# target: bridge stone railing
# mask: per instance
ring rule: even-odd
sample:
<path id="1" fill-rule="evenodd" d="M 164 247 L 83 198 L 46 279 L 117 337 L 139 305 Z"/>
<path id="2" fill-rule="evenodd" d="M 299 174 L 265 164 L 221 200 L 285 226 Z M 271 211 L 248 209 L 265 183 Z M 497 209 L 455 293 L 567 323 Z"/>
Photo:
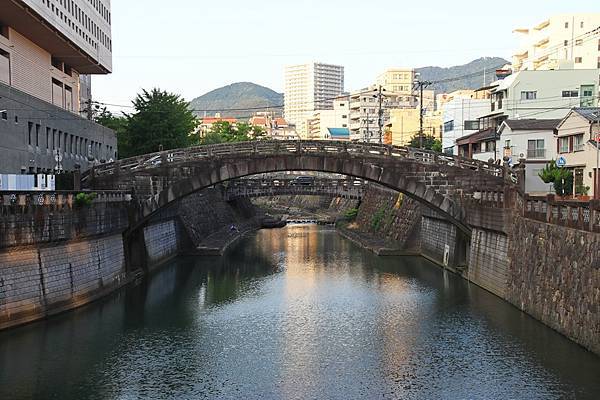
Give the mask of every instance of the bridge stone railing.
<path id="1" fill-rule="evenodd" d="M 75 203 L 75 197 L 80 193 L 94 193 L 93 204 L 108 203 L 121 203 L 131 201 L 132 197 L 130 193 L 118 191 L 95 191 L 91 192 L 87 191 L 54 191 L 50 192 L 40 191 L 0 191 L 0 215 L 10 214 L 16 212 L 28 212 L 37 208 L 52 208 L 56 209 L 73 208 Z"/>
<path id="2" fill-rule="evenodd" d="M 97 166 L 84 176 L 84 180 L 94 176 L 132 173 L 150 170 L 171 164 L 178 164 L 229 156 L 258 155 L 266 156 L 275 155 L 296 155 L 300 154 L 311 155 L 328 155 L 341 154 L 352 156 L 385 159 L 405 159 L 427 164 L 434 164 L 471 170 L 497 177 L 504 177 L 508 182 L 518 183 L 518 177 L 516 173 L 500 165 L 426 150 L 398 146 L 338 141 L 276 141 L 267 140 L 263 141 L 230 143 L 202 146 L 159 152 L 117 161 L 113 163 Z"/>
<path id="3" fill-rule="evenodd" d="M 523 201 L 523 215 L 528 218 L 548 223 L 586 231 L 600 233 L 600 201 L 594 200 L 588 202 L 569 200 L 557 200 L 553 195 L 545 196 L 533 196 L 525 195 Z"/>

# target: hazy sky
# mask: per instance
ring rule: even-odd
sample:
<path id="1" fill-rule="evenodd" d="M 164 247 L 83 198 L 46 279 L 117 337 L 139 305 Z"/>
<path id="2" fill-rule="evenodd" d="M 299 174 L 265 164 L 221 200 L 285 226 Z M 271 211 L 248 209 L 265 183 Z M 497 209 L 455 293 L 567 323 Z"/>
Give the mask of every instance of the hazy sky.
<path id="1" fill-rule="evenodd" d="M 111 75 L 93 78 L 94 99 L 105 103 L 128 104 L 141 88 L 157 87 L 182 94 L 188 101 L 208 91 L 233 82 L 250 81 L 281 91 L 283 87 L 283 69 L 286 64 L 316 61 L 345 65 L 346 90 L 354 90 L 372 83 L 379 72 L 391 66 L 448 66 L 465 63 L 481 56 L 502 56 L 508 59 L 518 44 L 512 31 L 515 27 L 532 25 L 553 14 L 568 12 L 600 12 L 600 0 L 504 0 L 499 2 L 470 0 L 440 0 L 418 1 L 392 0 L 169 0 L 112 0 L 113 71 Z"/>

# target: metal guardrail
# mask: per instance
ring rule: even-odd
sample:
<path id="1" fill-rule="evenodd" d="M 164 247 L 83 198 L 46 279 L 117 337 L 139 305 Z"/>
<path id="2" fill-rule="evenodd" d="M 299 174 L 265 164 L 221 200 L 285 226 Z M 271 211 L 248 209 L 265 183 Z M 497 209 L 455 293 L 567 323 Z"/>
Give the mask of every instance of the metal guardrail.
<path id="1" fill-rule="evenodd" d="M 324 156 L 341 155 L 352 157 L 362 157 L 366 159 L 393 160 L 411 160 L 426 164 L 446 166 L 470 170 L 497 177 L 504 177 L 506 181 L 516 184 L 518 180 L 517 174 L 503 166 L 491 163 L 419 149 L 404 147 L 371 143 L 336 141 L 266 141 L 228 143 L 193 147 L 182 149 L 164 151 L 121 160 L 108 164 L 96 166 L 86 174 L 85 179 L 91 176 L 101 176 L 119 174 L 129 174 L 148 171 L 169 165 L 191 163 L 225 157 L 291 155 L 320 155 Z"/>

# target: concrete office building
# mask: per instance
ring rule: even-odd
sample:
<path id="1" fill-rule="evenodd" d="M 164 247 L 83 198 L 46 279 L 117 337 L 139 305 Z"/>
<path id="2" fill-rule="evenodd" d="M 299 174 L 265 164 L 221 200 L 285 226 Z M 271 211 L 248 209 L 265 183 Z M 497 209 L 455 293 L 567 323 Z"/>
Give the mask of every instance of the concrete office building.
<path id="1" fill-rule="evenodd" d="M 532 27 L 514 29 L 514 32 L 519 35 L 520 43 L 519 49 L 513 56 L 513 68 L 515 72 L 523 70 L 541 70 L 556 69 L 560 66 L 566 66 L 577 69 L 591 69 L 600 68 L 600 38 L 596 32 L 600 25 L 600 13 L 583 13 L 581 14 L 564 14 L 553 16 Z"/>
<path id="2" fill-rule="evenodd" d="M 87 101 L 91 99 L 91 84 L 90 75 L 111 73 L 112 67 L 111 17 L 109 0 L 3 0 L 0 15 L 0 141 L 0 173 L 28 173 L 70 171 L 79 168 L 85 170 L 95 163 L 104 162 L 116 158 L 117 145 L 115 133 L 79 116 L 81 112 L 88 108 Z"/>
<path id="3" fill-rule="evenodd" d="M 333 99 L 344 92 L 344 67 L 335 65 L 319 63 L 309 63 L 298 65 L 288 66 L 285 70 L 284 117 L 288 122 L 295 125 L 298 135 L 302 138 L 306 138 L 308 134 L 308 119 L 312 118 L 316 110 L 333 110 Z"/>

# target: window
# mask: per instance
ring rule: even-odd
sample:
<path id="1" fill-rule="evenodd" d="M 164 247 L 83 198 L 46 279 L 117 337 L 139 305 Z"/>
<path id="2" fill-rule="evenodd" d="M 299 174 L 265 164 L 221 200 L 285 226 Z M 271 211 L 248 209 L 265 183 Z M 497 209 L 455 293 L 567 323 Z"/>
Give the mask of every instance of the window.
<path id="1" fill-rule="evenodd" d="M 580 151 L 584 150 L 584 136 L 583 134 L 579 134 L 574 136 L 574 151 Z"/>
<path id="2" fill-rule="evenodd" d="M 545 158 L 545 144 L 544 139 L 534 139 L 532 140 L 528 140 L 527 157 L 528 158 Z"/>
<path id="3" fill-rule="evenodd" d="M 33 124 L 32 122 L 28 122 L 28 145 L 30 145 L 32 144 L 33 128 Z"/>
<path id="4" fill-rule="evenodd" d="M 595 100 L 594 91 L 595 93 L 595 85 L 582 85 L 580 89 L 581 91 L 580 107 L 590 107 L 594 106 Z"/>
<path id="5" fill-rule="evenodd" d="M 48 127 L 46 127 L 46 149 L 49 149 L 50 147 L 50 135 L 51 129 Z"/>
<path id="6" fill-rule="evenodd" d="M 521 91 L 521 100 L 535 100 L 537 97 L 537 91 Z"/>
<path id="7" fill-rule="evenodd" d="M 346 119 L 349 117 L 346 115 L 342 115 L 342 119 Z"/>
<path id="8" fill-rule="evenodd" d="M 0 82 L 10 85 L 11 81 L 10 76 L 10 60 L 9 53 L 1 49 L 0 50 Z"/>
<path id="9" fill-rule="evenodd" d="M 567 23 L 566 21 L 564 25 L 566 30 L 567 28 L 568 30 L 569 25 L 568 21 Z"/>
<path id="10" fill-rule="evenodd" d="M 600 69 L 600 57 L 598 57 L 597 68 Z M 600 49 L 599 50 L 600 52 Z"/>
<path id="11" fill-rule="evenodd" d="M 583 40 L 582 39 L 578 39 L 575 41 L 575 45 L 577 46 L 581 46 L 583 44 Z"/>
<path id="12" fill-rule="evenodd" d="M 511 140 L 509 139 L 504 141 L 506 142 L 505 143 L 504 148 L 506 149 L 511 148 Z"/>
<path id="13" fill-rule="evenodd" d="M 464 121 L 464 130 L 479 130 L 480 128 L 480 126 L 479 121 L 475 120 L 468 120 Z"/>
<path id="14" fill-rule="evenodd" d="M 568 40 L 564 40 L 564 46 L 567 47 L 568 45 Z"/>
<path id="15" fill-rule="evenodd" d="M 579 97 L 579 92 L 576 90 L 564 90 L 566 91 L 562 91 L 562 96 L 563 98 L 568 97 Z"/>
<path id="16" fill-rule="evenodd" d="M 575 63 L 578 64 L 582 63 L 582 57 L 575 57 Z"/>
<path id="17" fill-rule="evenodd" d="M 580 23 L 580 28 L 584 28 L 584 23 L 582 20 Z"/>
<path id="18" fill-rule="evenodd" d="M 7 121 L 8 117 L 7 111 L 3 111 L 2 110 L 1 115 L 2 120 Z"/>
<path id="19" fill-rule="evenodd" d="M 454 121 L 452 120 L 453 121 L 448 121 L 444 123 L 444 132 L 450 132 L 454 130 Z"/>
<path id="20" fill-rule="evenodd" d="M 35 134 L 36 132 L 35 139 L 35 143 L 36 147 L 39 147 L 39 140 L 41 125 L 37 124 L 36 125 L 36 129 Z"/>
<path id="21" fill-rule="evenodd" d="M 559 153 L 568 153 L 569 151 L 569 137 L 560 137 L 559 140 Z"/>

